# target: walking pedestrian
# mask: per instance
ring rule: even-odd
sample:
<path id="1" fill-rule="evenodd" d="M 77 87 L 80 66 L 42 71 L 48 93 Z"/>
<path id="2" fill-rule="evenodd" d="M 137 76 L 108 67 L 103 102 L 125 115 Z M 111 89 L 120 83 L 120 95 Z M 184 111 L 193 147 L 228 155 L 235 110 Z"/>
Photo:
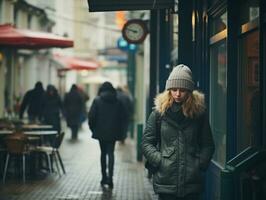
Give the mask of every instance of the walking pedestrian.
<path id="1" fill-rule="evenodd" d="M 54 129 L 58 131 L 59 134 L 61 131 L 61 127 L 60 114 L 62 110 L 62 102 L 60 97 L 55 86 L 51 85 L 49 85 L 48 84 L 47 89 L 44 95 L 42 107 L 43 109 L 43 115 L 42 115 L 44 123 L 47 124 L 52 125 Z"/>
<path id="2" fill-rule="evenodd" d="M 126 137 L 127 139 L 127 134 L 130 122 L 131 122 L 133 114 L 133 100 L 132 96 L 128 90 L 127 91 L 126 87 L 117 87 L 117 95 L 118 99 L 122 104 L 126 112 L 125 123 L 124 130 L 122 130 L 122 138 L 121 143 L 124 144 Z"/>
<path id="3" fill-rule="evenodd" d="M 83 101 L 82 105 L 83 105 L 82 113 L 81 114 L 80 125 L 87 120 L 87 107 L 86 105 L 90 98 L 88 94 L 87 94 L 82 86 L 78 86 L 78 90 L 80 94 L 82 97 Z"/>
<path id="4" fill-rule="evenodd" d="M 35 85 L 34 89 L 32 89 L 26 92 L 25 96 L 23 98 L 22 103 L 20 107 L 19 118 L 22 119 L 24 113 L 26 109 L 27 111 L 29 122 L 33 122 L 31 123 L 37 122 L 41 120 L 42 112 L 42 104 L 44 93 L 44 91 L 42 83 L 39 80 Z"/>
<path id="5" fill-rule="evenodd" d="M 74 141 L 75 140 L 78 138 L 78 133 L 81 121 L 80 122 L 82 112 L 83 110 L 83 103 L 84 103 L 83 99 L 78 90 L 77 86 L 74 83 L 71 87 L 70 91 L 65 95 L 64 102 L 64 109 L 67 125 L 71 130 L 71 137 Z"/>
<path id="6" fill-rule="evenodd" d="M 155 99 L 155 108 L 150 115 L 147 121 L 143 136 L 142 150 L 144 155 L 149 163 L 155 170 L 153 177 L 153 186 L 154 190 L 158 195 L 160 200 L 199 200 L 204 186 L 203 176 L 209 164 L 214 152 L 214 144 L 205 106 L 204 98 L 204 94 L 194 89 L 194 83 L 192 79 L 192 73 L 189 67 L 182 64 L 175 67 L 172 71 L 166 83 L 165 91 L 159 94 Z"/>
<path id="7" fill-rule="evenodd" d="M 108 184 L 110 188 L 113 188 L 113 178 L 114 164 L 115 160 L 114 155 L 115 144 L 117 140 L 121 140 L 122 134 L 121 134 L 124 127 L 125 111 L 120 101 L 118 100 L 116 91 L 110 82 L 104 82 L 99 89 L 98 96 L 94 99 L 89 112 L 88 116 L 88 120 L 89 126 L 92 132 L 92 138 L 99 140 L 99 143 L 101 151 L 101 166 L 102 178 L 100 183 L 102 186 Z M 108 157 L 108 174 L 107 171 L 107 159 Z"/>

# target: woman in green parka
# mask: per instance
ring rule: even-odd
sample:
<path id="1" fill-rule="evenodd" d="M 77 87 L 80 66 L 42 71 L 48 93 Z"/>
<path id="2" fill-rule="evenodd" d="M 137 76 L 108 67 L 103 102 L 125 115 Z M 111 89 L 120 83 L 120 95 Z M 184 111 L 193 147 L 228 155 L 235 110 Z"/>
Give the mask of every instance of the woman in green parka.
<path id="1" fill-rule="evenodd" d="M 153 175 L 153 186 L 154 190 L 159 196 L 159 200 L 199 200 L 202 192 L 204 184 L 203 175 L 207 168 L 214 152 L 214 143 L 205 107 L 204 95 L 198 91 L 194 89 L 191 70 L 186 66 L 182 64 L 175 67 L 171 73 L 166 83 L 166 90 L 155 98 L 155 109 L 150 115 L 147 121 L 143 136 L 142 150 L 145 157 L 150 164 L 156 169 Z"/>

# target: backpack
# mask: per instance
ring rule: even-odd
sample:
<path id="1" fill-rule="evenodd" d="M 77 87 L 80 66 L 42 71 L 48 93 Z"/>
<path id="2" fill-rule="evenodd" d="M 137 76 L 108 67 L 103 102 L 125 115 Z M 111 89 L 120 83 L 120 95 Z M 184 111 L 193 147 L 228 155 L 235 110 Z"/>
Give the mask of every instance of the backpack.
<path id="1" fill-rule="evenodd" d="M 161 113 L 156 112 L 156 136 L 157 146 L 158 150 L 160 150 L 161 140 L 161 131 L 160 133 L 161 127 L 161 118 L 162 118 L 160 114 Z M 154 167 L 152 164 L 151 165 L 147 159 L 145 162 L 145 165 L 144 165 L 146 169 L 147 169 L 149 173 L 153 174 L 157 171 L 157 167 Z"/>

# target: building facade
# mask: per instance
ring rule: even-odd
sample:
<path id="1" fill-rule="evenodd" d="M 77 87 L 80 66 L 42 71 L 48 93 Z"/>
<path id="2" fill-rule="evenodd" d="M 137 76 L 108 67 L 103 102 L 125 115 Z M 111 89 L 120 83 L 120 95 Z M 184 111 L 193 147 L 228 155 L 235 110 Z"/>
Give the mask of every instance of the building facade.
<path id="1" fill-rule="evenodd" d="M 265 12 L 266 6 L 265 1 L 255 0 L 248 0 L 226 1 L 219 0 L 185 1 L 180 0 L 178 3 L 179 23 L 178 28 L 178 55 L 177 62 L 187 64 L 192 67 L 197 85 L 197 87 L 206 93 L 208 104 L 210 122 L 215 142 L 216 150 L 209 168 L 206 195 L 207 199 L 215 200 L 222 199 L 261 199 L 265 198 L 265 185 L 266 179 L 265 174 L 261 172 L 265 169 L 265 147 L 266 143 L 265 130 L 266 119 L 265 116 L 265 87 L 265 70 L 266 66 L 265 59 L 265 35 Z M 253 189 L 255 184 L 258 189 Z M 257 180 L 253 179 L 256 175 Z"/>
<path id="2" fill-rule="evenodd" d="M 262 0 L 238 0 L 234 1 L 218 0 L 191 0 L 159 1 L 154 4 L 150 1 L 142 2 L 130 2 L 125 0 L 118 5 L 111 1 L 102 1 L 100 5 L 95 1 L 90 1 L 94 7 L 89 10 L 94 11 L 127 10 L 150 10 L 150 21 L 149 25 L 150 35 L 150 44 L 149 53 L 150 57 L 148 102 L 146 110 L 149 114 L 153 106 L 153 100 L 157 93 L 164 90 L 164 85 L 171 69 L 175 65 L 181 63 L 190 66 L 193 72 L 196 88 L 203 91 L 206 95 L 210 122 L 215 142 L 216 150 L 207 174 L 205 198 L 211 200 L 230 199 L 234 200 L 255 199 L 265 199 L 265 188 L 266 183 L 265 170 L 265 153 L 266 139 L 265 135 L 266 127 L 266 107 L 265 103 L 266 91 L 265 71 L 266 65 L 265 60 L 266 46 L 265 39 L 266 23 L 265 19 L 266 13 L 266 2 Z"/>
<path id="3" fill-rule="evenodd" d="M 0 110 L 0 116 L 7 115 L 7 113 L 13 112 L 15 104 L 19 102 L 22 96 L 29 88 L 33 87 L 37 80 L 48 82 L 48 69 L 42 66 L 48 65 L 47 56 L 47 51 L 25 50 L 5 47 L 1 47 L 1 53 L 2 57 L 1 64 L 1 70 L 0 74 L 4 84 L 1 84 L 0 93 L 1 91 Z M 20 29 L 26 29 L 49 32 L 54 23 L 47 18 L 46 12 L 42 9 L 31 4 L 27 1 L 22 1 L 0 0 L 0 11 L 1 15 L 0 22 L 2 24 L 11 24 Z M 40 76 L 41 73 L 44 76 Z"/>

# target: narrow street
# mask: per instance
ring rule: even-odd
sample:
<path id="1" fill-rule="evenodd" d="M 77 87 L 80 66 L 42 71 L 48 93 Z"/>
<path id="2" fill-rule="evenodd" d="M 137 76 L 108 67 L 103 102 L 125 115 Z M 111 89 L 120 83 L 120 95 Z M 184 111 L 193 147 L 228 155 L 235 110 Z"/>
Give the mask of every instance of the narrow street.
<path id="1" fill-rule="evenodd" d="M 25 184 L 23 184 L 22 180 L 13 178 L 11 180 L 7 180 L 6 184 L 0 183 L 0 200 L 61 200 L 65 199 L 70 200 L 94 200 L 98 199 L 105 200 L 145 200 L 156 199 L 151 184 L 147 178 L 147 175 L 142 163 L 138 163 L 136 160 L 136 148 L 134 143 L 132 140 L 128 139 L 124 145 L 117 143 L 116 146 L 115 158 L 114 187 L 112 191 L 107 188 L 102 188 L 100 185 L 101 176 L 100 167 L 100 153 L 97 140 L 91 139 L 91 134 L 87 126 L 83 124 L 84 125 L 79 133 L 79 139 L 74 143 L 70 138 L 70 132 L 67 130 L 62 144 L 60 148 L 60 152 L 66 169 L 66 175 L 59 176 L 57 172 L 33 179 L 28 177 Z"/>

